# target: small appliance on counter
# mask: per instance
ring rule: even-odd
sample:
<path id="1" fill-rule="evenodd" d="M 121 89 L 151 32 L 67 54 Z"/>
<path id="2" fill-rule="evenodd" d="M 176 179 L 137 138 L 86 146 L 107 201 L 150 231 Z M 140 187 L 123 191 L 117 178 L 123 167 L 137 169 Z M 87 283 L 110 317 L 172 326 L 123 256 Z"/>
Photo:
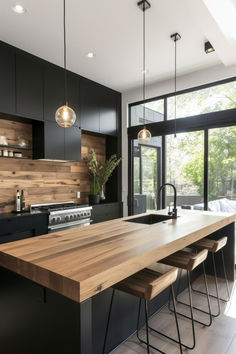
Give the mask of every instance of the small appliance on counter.
<path id="1" fill-rule="evenodd" d="M 38 212 L 48 212 L 48 234 L 57 231 L 55 230 L 60 230 L 60 231 L 69 229 L 77 227 L 88 226 L 92 222 L 91 217 L 91 213 L 92 207 L 87 205 L 78 205 L 71 201 L 67 201 L 69 202 L 55 203 L 39 204 L 31 205 L 30 208 L 31 213 Z"/>

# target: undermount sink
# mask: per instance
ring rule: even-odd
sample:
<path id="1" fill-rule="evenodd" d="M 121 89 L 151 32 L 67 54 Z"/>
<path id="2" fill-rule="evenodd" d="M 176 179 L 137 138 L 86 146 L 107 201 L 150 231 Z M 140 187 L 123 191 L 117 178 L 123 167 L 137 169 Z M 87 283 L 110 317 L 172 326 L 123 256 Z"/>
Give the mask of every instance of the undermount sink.
<path id="1" fill-rule="evenodd" d="M 173 218 L 172 217 L 172 216 L 167 215 L 155 214 L 147 214 L 149 215 L 140 216 L 142 217 L 137 217 L 130 219 L 125 220 L 125 221 L 130 222 L 146 224 L 150 224 L 149 225 L 165 221 Z"/>

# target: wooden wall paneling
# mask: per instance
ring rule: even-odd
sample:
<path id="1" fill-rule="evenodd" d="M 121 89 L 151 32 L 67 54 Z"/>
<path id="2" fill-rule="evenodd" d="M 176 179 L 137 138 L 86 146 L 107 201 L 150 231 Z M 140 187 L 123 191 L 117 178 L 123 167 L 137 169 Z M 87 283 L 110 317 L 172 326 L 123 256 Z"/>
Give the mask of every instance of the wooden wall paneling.
<path id="1" fill-rule="evenodd" d="M 80 204 L 88 203 L 88 195 L 90 191 L 90 181 L 88 171 L 87 163 L 90 156 L 89 151 L 93 148 L 96 152 L 99 160 L 104 162 L 106 157 L 106 137 L 91 135 L 83 133 L 82 138 L 82 160 L 79 162 L 68 162 L 46 161 L 26 159 L 0 158 L 0 212 L 11 212 L 15 207 L 15 195 L 17 189 L 25 189 L 26 207 L 32 204 L 38 203 L 61 202 L 71 200 Z M 10 121 L 2 119 L 0 121 L 0 135 L 4 135 L 8 138 L 9 144 L 18 145 L 17 136 L 22 135 L 28 140 L 30 145 L 32 144 L 32 126 L 28 124 Z M 24 150 L 24 156 L 31 156 L 31 150 Z M 77 200 L 76 195 L 77 190 L 81 192 L 81 198 Z"/>

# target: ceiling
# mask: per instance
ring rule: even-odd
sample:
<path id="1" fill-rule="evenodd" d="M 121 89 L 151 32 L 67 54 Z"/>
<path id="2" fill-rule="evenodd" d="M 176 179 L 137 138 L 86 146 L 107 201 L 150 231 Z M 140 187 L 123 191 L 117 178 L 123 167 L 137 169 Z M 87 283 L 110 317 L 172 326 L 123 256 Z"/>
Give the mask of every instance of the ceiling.
<path id="1" fill-rule="evenodd" d="M 124 91 L 141 85 L 142 79 L 142 13 L 138 8 L 135 0 L 66 0 L 67 14 L 67 51 L 68 69 L 119 91 Z M 174 72 L 174 45 L 169 36 L 176 31 L 180 33 L 182 38 L 178 45 L 178 74 L 187 73 L 221 63 L 230 65 L 236 62 L 234 46 L 235 39 L 230 38 L 231 42 L 227 41 L 226 35 L 219 24 L 211 7 L 215 10 L 213 0 L 150 0 L 151 8 L 146 12 L 147 64 L 147 82 L 152 82 L 172 77 Z M 2 0 L 1 4 L 0 19 L 0 35 L 2 40 L 56 64 L 63 66 L 62 0 L 42 0 L 38 1 L 26 0 Z M 216 49 L 216 52 L 206 55 L 204 51 L 204 43 L 206 39 L 210 40 Z M 13 12 L 11 8 L 15 3 L 23 5 L 27 9 L 26 13 L 20 15 Z M 88 60 L 86 54 L 93 51 L 97 57 Z M 224 5 L 228 2 L 235 7 L 234 0 L 223 0 Z M 224 53 L 226 47 L 228 53 Z"/>

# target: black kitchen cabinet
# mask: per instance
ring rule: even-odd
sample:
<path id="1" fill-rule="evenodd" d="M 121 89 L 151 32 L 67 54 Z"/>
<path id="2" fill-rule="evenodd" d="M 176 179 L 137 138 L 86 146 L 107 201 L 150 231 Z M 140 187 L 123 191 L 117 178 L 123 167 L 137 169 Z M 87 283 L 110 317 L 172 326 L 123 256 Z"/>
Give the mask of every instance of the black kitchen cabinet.
<path id="1" fill-rule="evenodd" d="M 122 207 L 122 202 L 118 202 L 114 203 L 107 203 L 95 205 L 92 206 L 91 218 L 93 222 L 93 223 L 97 223 L 107 221 L 114 219 L 119 218 L 123 216 Z"/>
<path id="2" fill-rule="evenodd" d="M 1 214 L 0 221 L 0 243 L 4 243 L 41 235 L 48 233 L 48 216 L 46 213 L 38 214 L 32 214 L 29 213 L 25 214 L 18 215 L 14 214 Z"/>
<path id="3" fill-rule="evenodd" d="M 63 69 L 52 64 L 46 63 L 44 67 L 44 120 L 51 121 L 55 122 L 55 113 L 57 109 L 65 104 L 65 92 L 64 73 Z"/>
<path id="4" fill-rule="evenodd" d="M 100 133 L 108 135 L 116 135 L 117 133 L 117 93 L 114 93 L 113 91 L 106 88 L 101 89 L 100 111 Z"/>
<path id="5" fill-rule="evenodd" d="M 15 112 L 15 56 L 14 49 L 10 47 L 1 41 L 0 44 L 0 113 L 9 113 L 11 114 Z"/>
<path id="6" fill-rule="evenodd" d="M 16 55 L 16 111 L 19 115 L 33 119 L 43 120 L 43 64 L 41 60 L 33 56 L 23 52 L 17 50 Z"/>
<path id="7" fill-rule="evenodd" d="M 78 161 L 80 161 L 81 157 L 81 129 L 76 126 L 72 126 L 74 127 L 66 128 L 64 132 L 65 134 L 65 160 Z"/>
<path id="8" fill-rule="evenodd" d="M 86 79 L 81 79 L 80 86 L 80 112 L 81 128 L 88 131 L 95 132 L 100 132 L 99 112 L 100 108 L 100 85 L 96 84 L 96 83 Z"/>
<path id="9" fill-rule="evenodd" d="M 63 161 L 79 161 L 81 158 L 81 129 L 76 126 L 69 128 L 64 128 L 59 126 L 56 122 L 45 121 L 43 122 L 37 122 L 37 124 L 33 124 L 33 158 L 36 159 L 62 160 Z"/>
<path id="10" fill-rule="evenodd" d="M 65 74 L 64 69 L 47 63 L 46 62 L 44 72 L 44 120 L 49 121 L 55 121 L 55 113 L 58 108 L 62 106 L 66 103 L 65 86 Z M 75 125 L 79 127 L 79 76 L 71 72 L 67 72 L 67 97 L 68 105 L 75 111 L 77 119 Z"/>

